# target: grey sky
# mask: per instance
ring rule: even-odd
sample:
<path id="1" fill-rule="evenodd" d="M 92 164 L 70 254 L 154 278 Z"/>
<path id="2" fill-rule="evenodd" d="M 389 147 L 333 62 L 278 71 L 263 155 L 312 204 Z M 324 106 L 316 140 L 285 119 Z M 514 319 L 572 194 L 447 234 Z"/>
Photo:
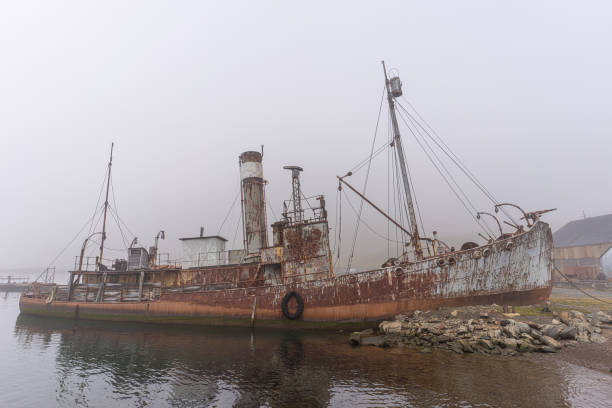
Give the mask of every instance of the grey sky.
<path id="1" fill-rule="evenodd" d="M 589 216 L 611 212 L 612 198 L 609 188 L 612 118 L 610 114 L 612 7 L 608 2 L 492 2 L 207 2 L 167 1 L 47 2 L 13 1 L 0 4 L 0 189 L 1 193 L 0 267 L 41 266 L 50 262 L 92 214 L 104 172 L 111 140 L 116 143 L 114 181 L 119 215 L 146 246 L 161 227 L 168 233 L 160 251 L 178 251 L 177 237 L 197 234 L 200 225 L 215 234 L 238 189 L 238 153 L 265 145 L 264 174 L 270 183 L 266 192 L 278 217 L 283 199 L 289 198 L 289 175 L 281 166 L 291 164 L 304 166 L 303 185 L 306 194 L 326 193 L 333 225 L 337 175 L 342 174 L 369 153 L 383 84 L 380 59 L 400 72 L 405 96 L 500 200 L 516 202 L 529 210 L 558 207 L 559 211 L 545 217 L 555 229 L 585 212 Z M 426 227 L 450 238 L 477 233 L 477 228 L 415 144 L 406 139 L 406 147 Z M 359 241 L 360 265 L 380 264 L 386 254 L 386 244 L 362 228 Z M 384 157 L 372 174 L 370 193 L 374 200 L 386 206 L 386 162 Z M 56 264 L 69 267 L 82 241 L 80 237 Z M 235 212 L 221 233 L 232 241 L 236 224 Z M 387 223 L 367 211 L 369 223 L 383 233 Z M 345 208 L 345 241 L 352 239 L 350 209 Z M 122 247 L 117 231 L 111 230 L 108 247 Z M 491 210 L 480 196 L 474 203 Z M 379 136 L 386 137 L 386 125 Z"/>

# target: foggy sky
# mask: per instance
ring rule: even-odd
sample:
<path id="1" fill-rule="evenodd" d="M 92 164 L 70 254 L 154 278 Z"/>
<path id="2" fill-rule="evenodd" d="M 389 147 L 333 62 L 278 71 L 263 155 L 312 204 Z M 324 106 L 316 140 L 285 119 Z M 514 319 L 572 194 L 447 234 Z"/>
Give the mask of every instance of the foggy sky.
<path id="1" fill-rule="evenodd" d="M 335 228 L 336 175 L 342 175 L 370 152 L 383 83 L 380 60 L 399 71 L 407 98 L 499 200 L 515 202 L 529 210 L 559 207 L 545 218 L 555 230 L 570 220 L 612 212 L 610 178 L 612 66 L 612 7 L 607 1 L 485 2 L 234 2 L 166 1 L 48 2 L 14 1 L 0 4 L 0 220 L 0 268 L 46 266 L 92 215 L 104 173 L 111 141 L 116 143 L 113 172 L 118 214 L 144 245 L 150 246 L 158 229 L 167 231 L 159 250 L 180 256 L 177 238 L 196 235 L 203 225 L 207 234 L 216 234 L 238 190 L 238 154 L 264 146 L 264 176 L 269 182 L 266 193 L 277 217 L 290 193 L 290 176 L 282 165 L 304 166 L 302 184 L 305 195 L 326 194 L 331 228 Z M 474 236 L 479 230 L 407 134 L 406 150 L 427 234 L 436 229 L 444 240 Z M 387 243 L 360 228 L 357 265 L 380 265 L 387 255 Z M 387 208 L 387 161 L 385 154 L 374 162 L 368 195 Z M 55 264 L 59 269 L 71 266 L 85 236 L 76 239 Z M 234 211 L 220 233 L 232 242 L 236 230 L 238 211 Z M 344 246 L 352 240 L 351 209 L 343 208 Z M 371 227 L 385 234 L 387 222 L 369 210 L 364 212 Z M 108 248 L 123 248 L 118 230 L 110 226 Z M 491 211 L 491 205 L 481 196 L 473 199 L 481 209 Z M 387 138 L 385 113 L 378 140 Z M 361 187 L 364 175 L 356 173 L 354 182 Z M 275 219 L 268 207 L 268 223 Z M 109 257 L 126 256 L 108 251 Z"/>

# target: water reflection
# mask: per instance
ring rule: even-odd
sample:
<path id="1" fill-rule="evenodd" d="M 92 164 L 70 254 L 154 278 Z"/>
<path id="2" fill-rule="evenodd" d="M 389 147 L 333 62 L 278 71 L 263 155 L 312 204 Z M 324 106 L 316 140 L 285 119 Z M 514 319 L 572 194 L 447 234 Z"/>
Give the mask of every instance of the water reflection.
<path id="1" fill-rule="evenodd" d="M 200 406 L 383 406 L 566 406 L 582 402 L 581 395 L 563 373 L 568 371 L 551 360 L 549 364 L 521 358 L 501 358 L 472 355 L 459 356 L 443 352 L 430 354 L 372 348 L 353 349 L 346 344 L 346 336 L 335 333 L 274 331 L 231 328 L 167 327 L 129 324 L 113 324 L 46 319 L 20 315 L 16 322 L 14 335 L 22 349 L 32 349 L 56 346 L 55 366 L 56 398 L 59 405 Z M 580 379 L 593 374 L 581 373 Z"/>

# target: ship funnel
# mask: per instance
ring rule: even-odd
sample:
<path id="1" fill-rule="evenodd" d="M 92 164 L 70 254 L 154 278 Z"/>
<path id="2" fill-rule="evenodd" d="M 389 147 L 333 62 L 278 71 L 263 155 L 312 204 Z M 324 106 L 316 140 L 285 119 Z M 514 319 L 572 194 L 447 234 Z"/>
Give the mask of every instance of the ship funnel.
<path id="1" fill-rule="evenodd" d="M 265 206 L 265 193 L 264 189 L 266 182 L 263 178 L 262 155 L 260 152 L 252 151 L 243 152 L 239 157 L 243 219 L 244 245 L 247 254 L 253 254 L 258 253 L 260 249 L 268 246 L 267 237 L 266 215 Z"/>

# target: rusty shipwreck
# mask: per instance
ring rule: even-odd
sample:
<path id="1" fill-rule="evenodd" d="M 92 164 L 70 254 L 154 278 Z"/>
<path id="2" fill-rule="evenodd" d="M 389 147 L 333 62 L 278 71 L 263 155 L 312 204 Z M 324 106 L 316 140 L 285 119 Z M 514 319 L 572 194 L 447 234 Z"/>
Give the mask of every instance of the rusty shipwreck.
<path id="1" fill-rule="evenodd" d="M 177 261 L 163 260 L 157 249 L 159 238 L 164 238 L 163 230 L 157 235 L 154 246 L 148 249 L 129 245 L 127 259 L 113 260 L 110 268 L 104 254 L 104 248 L 112 156 L 108 164 L 102 231 L 92 233 L 85 241 L 66 285 L 44 282 L 35 282 L 20 298 L 21 313 L 71 318 L 176 323 L 259 325 L 296 325 L 318 327 L 341 324 L 356 325 L 391 317 L 397 314 L 443 306 L 482 304 L 514 305 L 539 303 L 547 299 L 551 291 L 552 235 L 549 226 L 539 219 L 543 211 L 525 212 L 514 204 L 494 202 L 495 211 L 513 206 L 522 211 L 522 221 L 504 222 L 513 228 L 512 232 L 504 232 L 498 218 L 491 213 L 479 212 L 473 215 L 479 222 L 483 214 L 495 219 L 499 233 L 487 233 L 482 244 L 468 242 L 456 249 L 439 240 L 435 232 L 429 239 L 418 226 L 410 177 L 405 160 L 397 116 L 405 119 L 409 113 L 396 112 L 402 92 L 399 76 L 388 77 L 385 69 L 385 94 L 389 108 L 390 137 L 384 144 L 397 162 L 397 181 L 401 191 L 400 201 L 405 207 L 405 217 L 399 220 L 384 210 L 346 180 L 354 171 L 338 178 L 340 194 L 353 193 L 387 220 L 400 234 L 402 243 L 398 255 L 377 262 L 383 266 L 361 271 L 336 271 L 331 248 L 326 203 L 323 196 L 305 197 L 300 186 L 300 167 L 290 165 L 292 198 L 284 203 L 281 219 L 271 224 L 271 241 L 268 235 L 262 153 L 249 150 L 239 156 L 243 248 L 226 250 L 226 239 L 217 235 L 205 236 L 201 230 L 199 236 L 182 238 L 183 256 Z M 99 254 L 92 260 L 83 253 L 95 234 L 100 234 Z M 372 149 L 367 167 L 376 152 Z"/>

